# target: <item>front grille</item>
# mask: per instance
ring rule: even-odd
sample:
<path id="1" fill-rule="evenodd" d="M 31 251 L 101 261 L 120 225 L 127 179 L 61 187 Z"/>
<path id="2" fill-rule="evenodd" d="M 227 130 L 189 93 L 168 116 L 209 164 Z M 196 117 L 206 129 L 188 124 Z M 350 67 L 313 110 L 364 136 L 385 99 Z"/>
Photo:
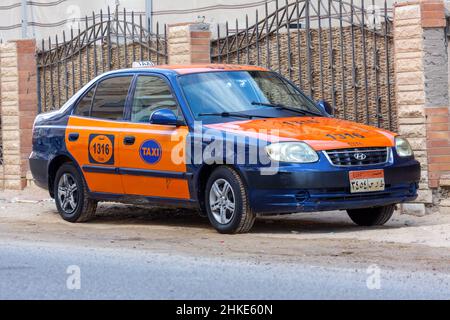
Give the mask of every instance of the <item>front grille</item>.
<path id="1" fill-rule="evenodd" d="M 389 148 L 377 147 L 373 147 L 371 148 L 358 148 L 344 149 L 328 150 L 324 152 L 331 163 L 336 166 L 361 166 L 383 164 L 387 162 L 389 153 Z"/>

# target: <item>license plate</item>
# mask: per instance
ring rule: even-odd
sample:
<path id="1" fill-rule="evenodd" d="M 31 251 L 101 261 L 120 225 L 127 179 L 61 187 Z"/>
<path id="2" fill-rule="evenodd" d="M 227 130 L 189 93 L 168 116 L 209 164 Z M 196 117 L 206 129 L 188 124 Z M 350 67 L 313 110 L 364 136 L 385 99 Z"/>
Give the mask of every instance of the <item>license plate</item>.
<path id="1" fill-rule="evenodd" d="M 385 190 L 384 170 L 366 170 L 364 171 L 350 171 L 349 174 L 351 193 L 370 192 L 377 191 L 381 191 Z"/>

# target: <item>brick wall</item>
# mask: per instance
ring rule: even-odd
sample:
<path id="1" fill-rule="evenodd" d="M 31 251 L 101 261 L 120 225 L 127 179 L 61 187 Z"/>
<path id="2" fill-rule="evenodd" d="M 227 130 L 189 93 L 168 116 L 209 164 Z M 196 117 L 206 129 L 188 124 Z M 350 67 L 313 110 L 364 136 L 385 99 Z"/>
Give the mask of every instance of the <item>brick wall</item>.
<path id="1" fill-rule="evenodd" d="M 406 204 L 402 206 L 404 212 L 418 214 L 435 211 L 447 193 L 443 188 L 446 174 L 450 173 L 449 92 L 448 54 L 446 45 L 445 20 L 445 14 L 443 1 L 435 0 L 426 0 L 402 3 L 394 6 L 394 20 L 395 72 L 396 92 L 399 121 L 399 133 L 408 137 L 421 164 L 422 174 L 418 199 L 412 204 Z"/>
<path id="2" fill-rule="evenodd" d="M 0 106 L 3 153 L 3 173 L 0 177 L 3 187 L 9 189 L 22 189 L 26 184 L 26 176 L 28 169 L 28 158 L 31 151 L 31 133 L 32 125 L 37 110 L 35 46 L 34 40 L 23 40 L 0 44 L 0 79 L 1 95 Z"/>

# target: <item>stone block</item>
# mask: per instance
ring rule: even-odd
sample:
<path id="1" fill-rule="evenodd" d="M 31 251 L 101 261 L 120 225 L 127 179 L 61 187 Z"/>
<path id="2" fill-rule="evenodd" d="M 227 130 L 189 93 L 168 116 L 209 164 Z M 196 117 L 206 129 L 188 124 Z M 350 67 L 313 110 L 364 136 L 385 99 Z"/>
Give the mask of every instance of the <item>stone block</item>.
<path id="1" fill-rule="evenodd" d="M 423 203 L 405 203 L 401 205 L 401 213 L 404 214 L 416 216 L 422 216 L 426 215 L 426 211 L 425 206 Z"/>

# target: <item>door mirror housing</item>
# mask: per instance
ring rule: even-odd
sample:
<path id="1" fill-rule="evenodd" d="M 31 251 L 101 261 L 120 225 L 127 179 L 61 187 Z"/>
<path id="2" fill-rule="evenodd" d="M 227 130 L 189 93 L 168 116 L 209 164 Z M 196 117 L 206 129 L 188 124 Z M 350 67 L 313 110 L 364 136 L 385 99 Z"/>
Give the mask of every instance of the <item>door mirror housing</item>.
<path id="1" fill-rule="evenodd" d="M 324 100 L 319 100 L 317 103 L 317 107 L 322 111 L 329 115 L 329 116 L 333 116 L 334 114 L 334 109 L 331 104 Z"/>
<path id="2" fill-rule="evenodd" d="M 150 123 L 152 124 L 167 125 L 172 125 L 177 126 L 179 123 L 177 117 L 173 111 L 169 109 L 160 109 L 153 112 L 150 117 Z"/>

